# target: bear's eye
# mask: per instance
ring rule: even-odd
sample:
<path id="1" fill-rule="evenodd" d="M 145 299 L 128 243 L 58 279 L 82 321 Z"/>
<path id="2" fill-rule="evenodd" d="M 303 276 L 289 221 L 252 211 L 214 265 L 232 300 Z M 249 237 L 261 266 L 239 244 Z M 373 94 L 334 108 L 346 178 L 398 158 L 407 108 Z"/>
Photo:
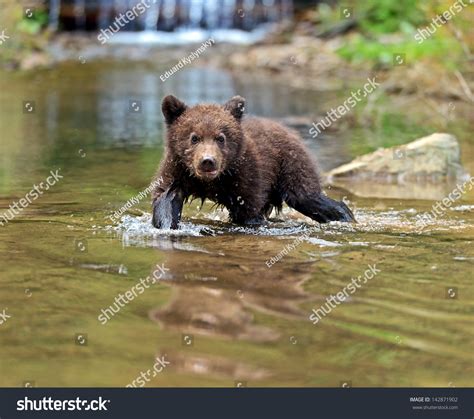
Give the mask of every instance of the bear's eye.
<path id="1" fill-rule="evenodd" d="M 226 137 L 224 133 L 221 133 L 216 139 L 216 140 L 219 144 L 223 144 L 225 141 Z"/>
<path id="2" fill-rule="evenodd" d="M 196 134 L 192 134 L 191 137 L 191 143 L 193 144 L 197 144 L 199 142 L 199 138 Z"/>

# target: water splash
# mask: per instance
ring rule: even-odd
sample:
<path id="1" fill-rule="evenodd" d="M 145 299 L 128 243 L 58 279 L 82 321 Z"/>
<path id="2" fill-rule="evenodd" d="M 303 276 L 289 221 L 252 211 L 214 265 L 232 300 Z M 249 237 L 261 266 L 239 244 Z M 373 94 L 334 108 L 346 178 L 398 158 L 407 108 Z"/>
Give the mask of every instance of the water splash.
<path id="1" fill-rule="evenodd" d="M 156 229 L 151 222 L 152 217 L 151 214 L 144 214 L 140 216 L 124 215 L 119 224 L 110 228 L 121 233 L 130 238 L 139 237 L 179 236 L 192 236 L 197 237 L 207 235 L 206 232 L 211 233 L 213 232 L 205 225 L 196 224 L 184 221 L 180 223 L 179 228 L 175 230 L 167 229 Z"/>
<path id="2" fill-rule="evenodd" d="M 449 209 L 452 211 L 467 212 L 473 212 L 474 210 L 474 205 L 459 205 L 461 206 L 457 206 Z"/>
<path id="3" fill-rule="evenodd" d="M 140 216 L 124 215 L 118 225 L 107 228 L 118 232 L 124 236 L 129 243 L 139 241 L 147 238 L 172 237 L 193 237 L 216 236 L 226 234 L 236 234 L 293 239 L 303 236 L 305 241 L 315 245 L 332 247 L 339 246 L 343 244 L 353 246 L 368 246 L 378 244 L 371 242 L 350 240 L 356 234 L 363 233 L 384 232 L 406 234 L 429 234 L 436 231 L 457 230 L 467 228 L 471 225 L 462 219 L 448 219 L 442 218 L 421 222 L 417 211 L 413 209 L 381 211 L 369 210 L 355 210 L 357 224 L 334 222 L 327 224 L 320 225 L 292 210 L 286 208 L 277 220 L 273 219 L 266 224 L 258 227 L 251 227 L 237 226 L 227 222 L 227 212 L 220 210 L 201 212 L 182 221 L 177 230 L 159 230 L 151 225 L 151 214 L 144 214 Z M 321 239 L 321 235 L 331 240 Z M 341 240 L 333 240 L 339 236 Z"/>

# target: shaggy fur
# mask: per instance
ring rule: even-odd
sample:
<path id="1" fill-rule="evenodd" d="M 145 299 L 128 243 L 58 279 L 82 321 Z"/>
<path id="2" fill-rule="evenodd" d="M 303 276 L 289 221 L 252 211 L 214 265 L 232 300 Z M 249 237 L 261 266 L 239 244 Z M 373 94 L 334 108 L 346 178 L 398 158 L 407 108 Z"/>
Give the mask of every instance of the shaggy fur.
<path id="1" fill-rule="evenodd" d="M 158 228 L 178 228 L 183 204 L 189 197 L 208 199 L 227 208 L 232 222 L 244 225 L 260 225 L 274 208 L 281 209 L 283 202 L 305 215 L 319 222 L 340 221 L 355 221 L 352 212 L 344 203 L 332 200 L 322 193 L 319 176 L 315 165 L 297 133 L 271 120 L 253 117 L 243 117 L 245 100 L 237 95 L 223 106 L 215 105 L 198 105 L 190 108 L 173 96 L 168 96 L 163 99 L 162 108 L 167 127 L 167 145 L 166 154 L 156 178 L 164 177 L 162 183 L 153 191 L 153 225 Z"/>

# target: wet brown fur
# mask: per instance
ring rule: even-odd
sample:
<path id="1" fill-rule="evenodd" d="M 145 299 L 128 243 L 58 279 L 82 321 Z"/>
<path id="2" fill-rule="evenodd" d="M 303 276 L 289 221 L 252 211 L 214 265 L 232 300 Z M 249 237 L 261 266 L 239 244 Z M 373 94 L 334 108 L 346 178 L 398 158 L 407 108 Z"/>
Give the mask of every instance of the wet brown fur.
<path id="1" fill-rule="evenodd" d="M 240 224 L 261 224 L 274 208 L 281 209 L 283 202 L 310 217 L 321 222 L 336 220 L 345 221 L 353 220 L 352 214 L 345 204 L 333 201 L 323 195 L 317 168 L 297 133 L 269 119 L 253 117 L 243 117 L 245 102 L 243 98 L 236 96 L 223 106 L 203 104 L 189 107 L 173 96 L 167 96 L 163 101 L 162 107 L 167 127 L 166 154 L 156 178 L 164 178 L 153 194 L 153 224 L 158 228 L 177 228 L 183 203 L 190 197 L 210 200 L 227 208 L 232 222 Z M 199 170 L 199 163 L 205 155 L 212 155 L 215 159 L 218 170 L 217 176 L 211 180 L 202 175 Z M 193 134 L 200 140 L 196 145 L 190 141 Z M 221 144 L 217 139 L 223 133 L 226 140 Z"/>

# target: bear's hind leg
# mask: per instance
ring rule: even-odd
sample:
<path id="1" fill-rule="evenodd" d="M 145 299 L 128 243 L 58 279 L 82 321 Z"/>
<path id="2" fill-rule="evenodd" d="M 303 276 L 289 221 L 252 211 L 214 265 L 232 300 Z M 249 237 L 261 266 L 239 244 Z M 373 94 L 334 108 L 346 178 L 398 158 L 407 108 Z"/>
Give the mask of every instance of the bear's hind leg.
<path id="1" fill-rule="evenodd" d="M 281 168 L 277 189 L 288 205 L 303 214 L 321 223 L 326 223 L 332 221 L 355 222 L 354 215 L 344 202 L 335 201 L 327 196 L 322 192 L 320 179 L 315 162 L 312 159 L 309 153 L 304 147 L 298 139 L 288 140 L 289 150 L 287 150 L 287 157 L 284 161 Z"/>
<path id="2" fill-rule="evenodd" d="M 355 222 L 355 219 L 353 213 L 345 203 L 341 201 L 336 201 L 328 197 L 321 192 L 310 196 L 304 194 L 302 197 L 298 197 L 292 194 L 286 199 L 287 204 L 291 207 L 318 222 L 325 223 L 332 221 Z"/>

